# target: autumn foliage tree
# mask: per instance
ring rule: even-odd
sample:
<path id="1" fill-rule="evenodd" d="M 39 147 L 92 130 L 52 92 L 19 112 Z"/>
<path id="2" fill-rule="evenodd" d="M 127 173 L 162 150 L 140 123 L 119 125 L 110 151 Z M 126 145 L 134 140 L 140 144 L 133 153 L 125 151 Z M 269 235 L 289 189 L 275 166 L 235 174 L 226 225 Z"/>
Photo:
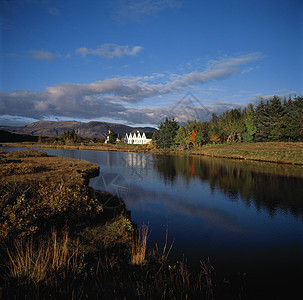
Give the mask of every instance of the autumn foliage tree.
<path id="1" fill-rule="evenodd" d="M 177 144 L 181 149 L 188 149 L 193 146 L 194 147 L 201 146 L 206 143 L 243 142 L 287 141 L 303 141 L 303 97 L 297 97 L 282 101 L 278 96 L 274 96 L 267 101 L 261 100 L 257 106 L 250 104 L 243 108 L 235 108 L 226 111 L 219 116 L 213 113 L 210 122 L 201 122 L 194 120 L 190 120 L 185 124 L 177 128 L 176 120 L 173 127 L 167 119 L 159 130 L 159 133 L 154 133 L 157 138 L 157 143 L 161 148 L 163 144 L 169 147 L 173 144 Z M 174 132 L 174 137 L 172 142 L 172 135 L 168 132 Z M 173 130 L 168 128 L 174 128 Z"/>
<path id="2" fill-rule="evenodd" d="M 190 142 L 194 145 L 192 146 L 196 146 L 196 143 L 195 142 L 197 137 L 198 131 L 199 130 L 194 130 L 193 129 L 192 134 L 190 138 Z"/>

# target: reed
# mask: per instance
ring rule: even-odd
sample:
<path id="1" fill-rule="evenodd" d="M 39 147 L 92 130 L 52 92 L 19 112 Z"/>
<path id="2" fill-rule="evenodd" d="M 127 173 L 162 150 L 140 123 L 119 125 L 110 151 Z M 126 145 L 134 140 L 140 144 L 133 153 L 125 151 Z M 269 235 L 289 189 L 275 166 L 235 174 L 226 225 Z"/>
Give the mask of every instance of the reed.
<path id="1" fill-rule="evenodd" d="M 8 259 L 6 263 L 10 277 L 16 278 L 20 282 L 33 283 L 37 286 L 41 281 L 47 282 L 51 281 L 59 273 L 64 279 L 70 271 L 75 271 L 77 267 L 78 253 L 78 247 L 73 250 L 69 249 L 69 241 L 68 232 L 66 229 L 60 238 L 58 236 L 56 231 L 52 231 L 50 238 L 45 241 L 40 239 L 36 244 L 32 238 L 25 240 L 19 240 L 15 242 L 13 247 L 6 248 Z"/>
<path id="2" fill-rule="evenodd" d="M 214 299 L 214 290 L 215 286 L 214 282 L 215 271 L 214 267 L 210 264 L 210 260 L 209 258 L 205 261 L 200 261 L 200 266 L 202 274 L 204 281 L 204 286 L 206 294 L 206 298 L 210 300 Z"/>
<path id="3" fill-rule="evenodd" d="M 146 258 L 147 242 L 149 234 L 148 230 L 149 230 L 147 225 L 142 225 L 137 236 L 134 235 L 132 239 L 131 248 L 131 264 L 136 265 L 142 265 L 146 263 Z"/>

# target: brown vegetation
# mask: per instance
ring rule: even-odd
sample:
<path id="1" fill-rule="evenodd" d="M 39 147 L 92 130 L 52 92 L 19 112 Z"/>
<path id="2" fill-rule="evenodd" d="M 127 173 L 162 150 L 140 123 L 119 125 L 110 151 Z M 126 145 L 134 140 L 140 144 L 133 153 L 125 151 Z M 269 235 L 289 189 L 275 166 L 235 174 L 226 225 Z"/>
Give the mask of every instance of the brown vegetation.
<path id="1" fill-rule="evenodd" d="M 199 149 L 195 149 L 191 151 L 191 154 L 204 155 L 216 157 L 250 160 L 269 162 L 303 165 L 303 142 L 264 142 L 262 143 L 241 143 L 227 144 L 207 145 L 203 146 Z"/>
<path id="2" fill-rule="evenodd" d="M 99 170 L 97 166 L 80 161 L 48 156 L 42 152 L 29 150 L 25 152 L 0 152 L 0 169 L 1 175 L 0 198 L 0 238 L 1 242 L 0 253 L 0 298 L 24 298 L 33 299 L 56 298 L 81 299 L 85 298 L 116 299 L 173 299 L 177 298 L 184 299 L 200 297 L 207 299 L 213 299 L 213 282 L 209 272 L 204 269 L 208 266 L 202 264 L 201 272 L 196 276 L 191 276 L 184 263 L 169 264 L 165 246 L 162 253 L 147 250 L 148 228 L 143 226 L 140 231 L 130 220 L 124 210 L 108 215 L 102 210 L 101 199 L 95 199 L 87 186 L 87 178 Z"/>

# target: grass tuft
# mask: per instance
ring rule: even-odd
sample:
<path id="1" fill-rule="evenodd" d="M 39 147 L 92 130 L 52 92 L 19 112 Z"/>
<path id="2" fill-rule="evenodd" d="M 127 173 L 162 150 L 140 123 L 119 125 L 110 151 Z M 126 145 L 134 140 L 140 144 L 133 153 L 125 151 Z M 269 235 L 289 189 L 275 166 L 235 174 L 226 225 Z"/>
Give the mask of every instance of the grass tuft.
<path id="1" fill-rule="evenodd" d="M 131 246 L 131 264 L 136 265 L 142 265 L 146 263 L 146 254 L 148 235 L 148 226 L 146 225 L 142 225 L 137 236 L 133 236 Z"/>
<path id="2" fill-rule="evenodd" d="M 60 238 L 58 236 L 56 231 L 51 232 L 51 238 L 45 241 L 40 239 L 36 244 L 32 238 L 25 240 L 16 241 L 13 247 L 7 248 L 6 250 L 8 257 L 7 266 L 10 277 L 18 279 L 19 282 L 33 283 L 37 285 L 41 282 L 49 282 L 54 280 L 55 276 L 59 273 L 64 279 L 70 271 L 76 271 L 77 267 L 78 253 L 78 248 L 72 251 L 69 248 L 69 241 L 68 232 L 66 229 Z"/>

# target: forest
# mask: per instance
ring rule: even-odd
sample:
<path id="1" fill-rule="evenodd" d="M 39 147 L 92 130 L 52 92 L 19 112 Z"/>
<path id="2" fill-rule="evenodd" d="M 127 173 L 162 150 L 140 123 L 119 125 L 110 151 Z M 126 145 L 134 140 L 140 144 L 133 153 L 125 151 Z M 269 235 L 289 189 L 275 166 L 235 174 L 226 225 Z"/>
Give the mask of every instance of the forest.
<path id="1" fill-rule="evenodd" d="M 166 118 L 166 120 L 160 124 L 158 130 L 154 132 L 153 139 L 160 148 L 170 148 L 179 147 L 185 149 L 211 143 L 255 142 L 284 141 L 303 141 L 303 97 L 299 96 L 292 98 L 281 100 L 278 96 L 274 96 L 268 101 L 261 99 L 258 105 L 250 104 L 243 109 L 239 108 L 228 110 L 218 117 L 214 112 L 209 122 L 200 122 L 196 120 L 188 120 L 186 124 L 180 126 L 174 118 L 170 119 Z"/>

